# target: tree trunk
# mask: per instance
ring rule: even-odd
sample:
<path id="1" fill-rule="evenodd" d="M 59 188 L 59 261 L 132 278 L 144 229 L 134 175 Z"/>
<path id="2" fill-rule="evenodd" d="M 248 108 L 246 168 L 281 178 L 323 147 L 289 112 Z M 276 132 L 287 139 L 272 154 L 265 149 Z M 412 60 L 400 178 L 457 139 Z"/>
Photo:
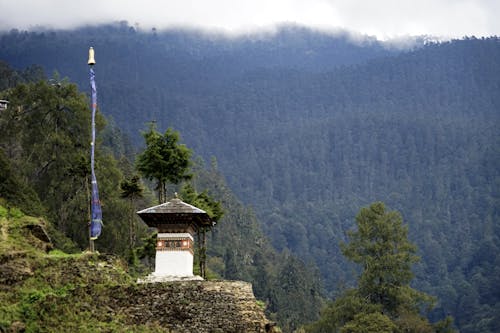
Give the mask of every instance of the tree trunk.
<path id="1" fill-rule="evenodd" d="M 200 228 L 197 233 L 198 250 L 199 256 L 199 263 L 200 275 L 204 280 L 206 277 L 206 229 L 204 228 Z"/>

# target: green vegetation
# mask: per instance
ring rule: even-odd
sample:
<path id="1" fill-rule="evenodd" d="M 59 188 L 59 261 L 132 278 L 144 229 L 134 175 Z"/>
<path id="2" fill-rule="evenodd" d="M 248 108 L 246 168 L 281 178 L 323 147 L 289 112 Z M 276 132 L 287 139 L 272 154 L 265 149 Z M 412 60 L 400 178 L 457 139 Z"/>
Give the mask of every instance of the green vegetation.
<path id="1" fill-rule="evenodd" d="M 143 194 L 144 190 L 141 184 L 140 179 L 138 175 L 134 175 L 129 179 L 125 179 L 121 181 L 120 186 L 121 193 L 120 196 L 125 199 L 128 199 L 129 203 L 129 215 L 128 219 L 129 229 L 129 257 L 135 258 L 134 252 L 135 248 L 138 244 L 137 239 L 137 233 L 138 225 L 136 219 L 136 200 L 143 198 Z"/>
<path id="2" fill-rule="evenodd" d="M 2 98 L 10 99 L 9 108 L 0 113 L 0 181 L 1 197 L 6 200 L 6 205 L 15 206 L 32 215 L 43 216 L 48 222 L 47 229 L 55 246 L 67 252 L 76 252 L 88 248 L 89 195 L 90 189 L 89 146 L 90 138 L 90 118 L 88 100 L 77 88 L 75 84 L 69 83 L 67 79 L 60 79 L 57 74 L 50 80 L 38 80 L 38 74 L 31 77 L 25 76 L 25 81 L 17 82 L 1 93 Z M 144 238 L 148 233 L 148 229 L 133 214 L 138 205 L 143 206 L 150 202 L 149 195 L 142 198 L 137 192 L 131 193 L 129 188 L 124 198 L 119 186 L 131 172 L 131 164 L 125 155 L 115 154 L 113 146 L 104 147 L 98 138 L 96 158 L 96 172 L 103 198 L 102 203 L 107 208 L 103 218 L 106 231 L 96 243 L 97 249 L 102 252 L 113 253 L 123 257 L 130 257 L 133 247 L 142 245 L 133 240 Z M 113 129 L 106 128 L 105 119 L 98 112 L 97 119 L 98 130 L 111 137 Z M 119 135 L 115 135 L 114 142 L 119 141 Z M 6 66 L 3 72 L 10 72 Z M 17 73 L 11 69 L 10 73 Z"/>
<path id="3" fill-rule="evenodd" d="M 1 231 L 0 252 L 0 332 L 16 331 L 37 332 L 89 332 L 94 330 L 117 331 L 160 332 L 161 330 L 150 327 L 139 327 L 125 323 L 120 317 L 112 317 L 104 318 L 105 314 L 99 313 L 97 307 L 101 301 L 98 290 L 103 291 L 113 286 L 131 284 L 132 280 L 127 273 L 124 263 L 112 257 L 93 253 L 67 254 L 59 250 L 47 252 L 48 244 L 39 233 L 47 227 L 47 223 L 41 218 L 24 215 L 18 209 L 5 207 L 3 201 L 0 210 L 0 227 Z M 85 292 L 89 288 L 96 291 L 91 293 Z M 103 297 L 109 297 L 103 292 Z"/>
<path id="4" fill-rule="evenodd" d="M 350 241 L 342 246 L 343 254 L 350 260 L 361 266 L 362 269 L 358 279 L 356 288 L 347 290 L 323 311 L 321 319 L 316 323 L 309 326 L 307 331 L 312 333 L 355 332 L 386 333 L 395 332 L 454 332 L 449 326 L 449 321 L 439 323 L 433 326 L 419 313 L 424 309 L 428 310 L 433 306 L 431 297 L 410 287 L 410 283 L 413 278 L 411 265 L 419 259 L 415 254 L 417 248 L 408 240 L 407 227 L 402 225 L 402 219 L 399 213 L 392 211 L 386 211 L 384 203 L 378 202 L 361 209 L 356 218 L 357 230 L 348 232 Z"/>
<path id="5" fill-rule="evenodd" d="M 284 332 L 292 332 L 303 324 L 318 319 L 320 311 L 324 303 L 324 291 L 318 270 L 314 267 L 305 263 L 287 251 L 277 252 L 263 233 L 260 225 L 252 209 L 243 205 L 230 190 L 217 166 L 216 161 L 212 160 L 211 168 L 206 169 L 199 165 L 195 170 L 195 176 L 191 185 L 195 188 L 204 188 L 213 200 L 220 203 L 224 210 L 224 215 L 217 224 L 207 235 L 207 264 L 208 270 L 225 279 L 248 281 L 252 283 L 255 296 L 266 304 L 266 313 L 270 319 L 277 322 Z M 205 207 L 200 201 L 200 207 Z"/>
<path id="6" fill-rule="evenodd" d="M 252 280 L 257 295 L 268 304 L 290 305 L 294 302 L 273 302 L 268 290 L 285 264 L 287 255 L 298 256 L 306 272 L 317 272 L 329 298 L 333 299 L 355 283 L 355 265 L 344 257 L 338 244 L 344 241 L 359 208 L 380 200 L 402 213 L 408 226 L 408 237 L 418 248 L 419 261 L 413 267 L 412 286 L 440 300 L 427 316 L 432 323 L 453 315 L 457 329 L 464 333 L 497 333 L 500 329 L 500 231 L 499 222 L 500 138 L 498 134 L 500 102 L 500 38 L 473 38 L 421 45 L 406 51 L 387 49 L 383 43 L 367 40 L 354 44 L 344 35 L 332 36 L 295 27 L 283 27 L 274 34 L 230 39 L 184 30 L 145 32 L 123 23 L 66 31 L 13 31 L 0 35 L 0 58 L 19 69 L 37 62 L 50 73 L 55 69 L 82 87 L 88 87 L 88 76 L 81 63 L 90 40 L 99 54 L 98 75 L 106 80 L 99 85 L 108 125 L 100 130 L 98 178 L 105 189 L 105 228 L 98 249 L 124 255 L 129 245 L 118 240 L 128 239 L 128 202 L 116 191 L 122 179 L 133 177 L 134 143 L 140 144 L 143 125 L 155 119 L 158 129 L 174 128 L 182 134 L 183 142 L 206 161 L 215 155 L 223 183 L 194 175 L 196 192 L 207 192 L 223 205 L 225 216 L 208 236 L 207 268 L 219 276 Z M 0 190 L 25 212 L 49 216 L 50 233 L 59 247 L 76 250 L 86 248 L 86 205 L 64 202 L 58 215 L 55 204 L 45 207 L 50 198 L 37 194 L 44 188 L 31 186 L 38 181 L 31 170 L 22 168 L 26 155 L 13 161 L 9 154 L 22 152 L 19 137 L 26 130 L 15 131 L 11 146 L 1 131 Z M 4 62 L 0 74 L 1 98 L 10 98 L 6 90 L 40 77 L 40 68 L 12 71 Z M 82 190 L 63 172 L 63 190 L 71 186 L 83 198 Z M 153 202 L 147 185 L 144 199 L 136 200 L 137 207 L 144 207 Z M 222 185 L 238 205 L 218 196 Z M 59 232 L 59 216 L 73 227 Z M 275 250 L 268 252 L 258 244 L 270 242 Z M 150 235 L 139 227 L 138 242 Z M 183 188 L 181 183 L 168 189 L 170 194 Z M 76 241 L 77 246 L 58 236 L 57 232 Z M 10 103 L 9 113 L 19 105 Z M 103 156 L 107 151 L 115 162 Z M 78 143 L 87 148 L 87 140 Z"/>
<path id="7" fill-rule="evenodd" d="M 420 302 L 427 299 L 425 295 L 417 292 L 408 285 L 414 277 L 410 267 L 419 259 L 415 254 L 416 248 L 408 239 L 408 232 L 407 227 L 402 225 L 402 218 L 398 212 L 387 212 L 383 203 L 378 202 L 362 209 L 356 217 L 357 230 L 348 232 L 350 242 L 342 247 L 343 254 L 350 260 L 362 267 L 362 272 L 358 279 L 358 290 L 360 299 L 366 299 L 368 303 L 380 305 L 382 313 L 396 318 L 403 312 L 413 312 L 418 311 Z"/>
<path id="8" fill-rule="evenodd" d="M 120 317 L 105 326 L 109 319 L 100 317 L 90 310 L 81 312 L 81 319 L 68 302 L 91 304 L 89 297 L 99 297 L 92 293 L 83 295 L 80 286 L 90 280 L 80 271 L 96 269 L 100 264 L 78 254 L 88 246 L 88 208 L 89 170 L 88 165 L 89 115 L 86 98 L 67 80 L 54 79 L 50 81 L 23 82 L 1 92 L 1 96 L 10 100 L 9 108 L 0 114 L 0 138 L 1 196 L 4 204 L 0 209 L 1 216 L 7 218 L 24 218 L 23 211 L 42 215 L 44 228 L 55 247 L 45 242 L 42 250 L 51 252 L 42 256 L 36 254 L 32 259 L 35 264 L 28 264 L 28 260 L 20 259 L 19 266 L 34 266 L 26 271 L 29 277 L 36 270 L 40 276 L 57 276 L 56 281 L 66 280 L 67 284 L 44 285 L 42 280 L 26 280 L 27 284 L 20 287 L 33 286 L 39 293 L 12 291 L 26 296 L 21 303 L 8 291 L 1 296 L 13 300 L 3 308 L 8 319 L 3 325 L 32 325 L 45 323 L 54 330 L 60 330 L 57 320 L 63 325 L 66 319 L 75 321 L 74 329 L 86 318 L 91 318 L 81 331 L 93 328 L 112 331 L 121 324 Z M 208 245 L 207 266 L 207 278 L 242 279 L 253 283 L 256 295 L 268 305 L 268 313 L 284 327 L 297 327 L 302 323 L 317 319 L 322 302 L 322 292 L 318 276 L 309 281 L 310 269 L 289 254 L 278 254 L 263 235 L 260 226 L 251 210 L 238 201 L 216 169 L 205 170 L 200 163 L 193 165 L 193 170 L 183 169 L 180 180 L 193 172 L 194 178 L 191 183 L 175 184 L 183 199 L 204 209 L 218 224 L 216 228 L 206 231 Z M 117 255 L 128 262 L 127 273 L 135 276 L 148 273 L 153 267 L 155 237 L 137 217 L 135 211 L 153 204 L 152 192 L 141 181 L 125 153 L 122 136 L 116 128 L 106 126 L 103 116 L 98 113 L 99 137 L 97 141 L 96 170 L 102 196 L 104 223 L 103 233 L 95 243 L 99 252 Z M 309 304 L 310 311 L 304 313 L 298 305 L 282 313 L 290 302 L 284 288 L 294 288 L 295 294 Z M 167 131 L 165 136 L 174 140 L 174 146 L 190 153 L 183 155 L 184 165 L 191 153 L 186 147 L 177 145 L 178 133 Z M 298 279 L 285 285 L 280 282 L 288 273 L 292 262 Z M 1 242 L 1 254 L 9 257 L 16 241 Z M 102 278 L 99 289 L 105 298 L 107 285 L 119 282 Z M 28 225 L 37 225 L 32 218 L 26 217 Z M 23 249 L 23 238 L 18 236 L 19 248 Z M 78 266 L 77 272 L 66 269 L 73 265 Z M 198 252 L 197 262 L 206 255 Z M 56 306 L 45 308 L 56 300 Z"/>
<path id="9" fill-rule="evenodd" d="M 157 183 L 156 189 L 158 192 L 158 202 L 163 203 L 167 201 L 167 183 L 177 184 L 182 181 L 189 180 L 193 175 L 189 173 L 190 161 L 192 151 L 185 146 L 179 143 L 180 137 L 178 132 L 174 131 L 170 128 L 162 135 L 156 131 L 155 123 L 151 123 L 149 131 L 143 134 L 146 144 L 146 149 L 137 156 L 137 169 L 142 175 L 150 180 L 155 180 Z"/>

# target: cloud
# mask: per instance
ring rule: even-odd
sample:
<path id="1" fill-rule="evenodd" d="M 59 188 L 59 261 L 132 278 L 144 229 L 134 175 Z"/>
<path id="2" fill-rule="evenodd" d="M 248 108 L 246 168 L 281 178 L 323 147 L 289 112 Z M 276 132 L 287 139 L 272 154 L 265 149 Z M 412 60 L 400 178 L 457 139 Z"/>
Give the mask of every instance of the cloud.
<path id="1" fill-rule="evenodd" d="M 500 21 L 495 17 L 500 11 L 500 0 L 380 0 L 376 1 L 354 0 L 204 0 L 108 0 L 102 1 L 90 0 L 86 1 L 74 0 L 0 0 L 0 12 L 2 16 L 0 23 L 0 30 L 9 30 L 13 28 L 28 30 L 41 26 L 55 29 L 74 28 L 82 25 L 106 23 L 125 20 L 144 29 L 162 29 L 174 26 L 184 26 L 208 29 L 218 29 L 233 33 L 246 32 L 271 26 L 280 23 L 297 23 L 324 30 L 343 28 L 365 34 L 374 35 L 382 39 L 407 35 L 432 35 L 452 37 L 460 37 L 466 35 L 487 36 L 500 34 Z"/>

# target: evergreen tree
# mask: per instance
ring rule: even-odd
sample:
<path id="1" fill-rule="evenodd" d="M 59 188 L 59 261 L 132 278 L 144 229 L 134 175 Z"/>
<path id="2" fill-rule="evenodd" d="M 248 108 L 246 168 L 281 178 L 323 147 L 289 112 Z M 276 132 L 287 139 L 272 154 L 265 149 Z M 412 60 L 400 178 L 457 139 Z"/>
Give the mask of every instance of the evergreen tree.
<path id="1" fill-rule="evenodd" d="M 88 145 L 90 134 L 90 119 L 87 102 L 84 97 L 77 89 L 76 85 L 63 81 L 53 84 L 41 80 L 35 83 L 19 84 L 7 92 L 6 98 L 10 100 L 10 108 L 0 114 L 0 144 L 12 166 L 21 172 L 23 178 L 35 191 L 47 210 L 48 216 L 59 231 L 69 236 L 75 233 L 87 235 L 87 232 L 77 227 L 78 231 L 73 228 L 79 221 L 85 227 L 87 218 L 86 181 L 89 174 L 88 161 Z M 103 126 L 103 118 L 98 115 L 97 119 L 99 128 Z"/>
<path id="2" fill-rule="evenodd" d="M 310 322 L 317 319 L 322 305 L 322 300 L 321 295 L 322 289 L 317 272 L 308 269 L 304 263 L 299 259 L 287 253 L 283 253 L 282 262 L 272 284 L 270 293 L 269 308 L 270 312 L 276 312 L 276 318 L 284 332 L 295 332 L 297 328 L 306 322 Z"/>
<path id="3" fill-rule="evenodd" d="M 189 173 L 190 159 L 192 151 L 184 145 L 179 143 L 180 138 L 179 133 L 169 128 L 163 135 L 156 131 L 156 125 L 152 121 L 148 132 L 142 133 L 146 143 L 146 148 L 137 158 L 137 169 L 142 175 L 150 180 L 157 180 L 158 199 L 160 203 L 166 202 L 166 188 L 167 182 L 177 184 L 181 181 L 191 179 L 192 175 Z"/>
<path id="4" fill-rule="evenodd" d="M 341 329 L 341 333 L 393 333 L 396 328 L 395 324 L 386 316 L 380 313 L 374 312 L 376 313 L 362 313 L 355 315 L 353 320 L 349 322 Z"/>
<path id="5" fill-rule="evenodd" d="M 198 193 L 191 184 L 186 184 L 182 189 L 181 195 L 185 201 L 205 211 L 216 224 L 222 217 L 224 213 L 220 202 L 215 200 L 209 195 L 207 191 L 203 191 L 202 193 Z M 206 232 L 212 228 L 210 227 L 200 227 L 197 232 L 197 243 L 198 247 L 197 252 L 197 257 L 199 265 L 200 275 L 204 278 L 206 278 L 206 252 L 207 248 L 206 243 Z"/>
<path id="6" fill-rule="evenodd" d="M 131 253 L 136 243 L 137 232 L 136 230 L 137 224 L 135 223 L 137 219 L 135 212 L 135 208 L 136 208 L 134 203 L 136 199 L 143 197 L 143 189 L 140 183 L 140 179 L 138 175 L 134 175 L 129 179 L 124 179 L 120 184 L 121 193 L 121 197 L 129 200 L 129 244 Z"/>
<path id="7" fill-rule="evenodd" d="M 362 266 L 362 272 L 358 280 L 358 288 L 359 296 L 366 299 L 371 303 L 380 305 L 382 313 L 392 316 L 397 316 L 402 309 L 414 310 L 417 305 L 415 297 L 420 294 L 410 288 L 409 284 L 413 277 L 411 265 L 419 260 L 415 254 L 416 248 L 407 238 L 408 229 L 402 223 L 402 219 L 399 213 L 394 211 L 387 212 L 383 203 L 377 202 L 368 207 L 362 208 L 356 218 L 357 230 L 348 232 L 350 239 L 349 244 L 342 244 L 342 253 L 350 260 Z"/>
<path id="8" fill-rule="evenodd" d="M 413 277 L 411 266 L 420 258 L 415 255 L 416 247 L 408 240 L 407 227 L 403 225 L 401 215 L 395 211 L 386 211 L 385 205 L 379 201 L 367 207 L 362 208 L 356 218 L 357 230 L 347 232 L 351 242 L 341 245 L 343 254 L 350 260 L 362 266 L 357 288 L 346 292 L 325 310 L 320 321 L 308 327 L 309 332 L 432 332 L 442 330 L 442 322 L 433 327 L 420 313 L 424 305 L 433 305 L 431 297 L 410 287 L 410 283 Z"/>
<path id="9" fill-rule="evenodd" d="M 0 196 L 15 206 L 18 207 L 28 214 L 36 214 L 43 215 L 45 212 L 42 204 L 36 192 L 26 183 L 22 180 L 20 171 L 12 167 L 8 159 L 6 158 L 2 148 L 0 146 Z"/>
<path id="10" fill-rule="evenodd" d="M 0 185 L 0 197 L 34 215 L 43 215 L 49 222 L 48 230 L 56 248 L 71 252 L 86 248 L 88 244 L 88 234 L 90 187 L 90 168 L 89 155 L 90 129 L 90 115 L 88 101 L 75 85 L 56 76 L 48 81 L 28 82 L 41 76 L 36 66 L 19 73 L 24 83 L 20 83 L 1 93 L 1 99 L 9 100 L 9 108 L 0 112 Z M 101 140 L 97 139 L 96 169 L 104 210 L 105 231 L 100 237 L 97 244 L 99 251 L 112 253 L 125 256 L 129 251 L 128 234 L 128 207 L 120 197 L 119 186 L 124 177 L 118 162 L 107 149 L 102 149 Z M 105 125 L 104 117 L 98 112 L 96 120 L 99 132 Z M 142 236 L 144 230 L 139 230 L 138 237 Z"/>
<path id="11" fill-rule="evenodd" d="M 197 207 L 205 211 L 214 222 L 218 222 L 224 215 L 224 210 L 223 210 L 221 202 L 216 200 L 209 194 L 207 190 L 200 193 L 198 193 L 192 184 L 187 183 L 182 187 L 181 192 L 181 197 L 184 201 Z"/>

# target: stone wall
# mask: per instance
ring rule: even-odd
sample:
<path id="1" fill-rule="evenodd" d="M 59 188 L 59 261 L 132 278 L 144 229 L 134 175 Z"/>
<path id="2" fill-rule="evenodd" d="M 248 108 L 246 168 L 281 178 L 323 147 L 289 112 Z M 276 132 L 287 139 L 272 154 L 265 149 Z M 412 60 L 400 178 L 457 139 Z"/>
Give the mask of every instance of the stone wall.
<path id="1" fill-rule="evenodd" d="M 169 330 L 181 333 L 189 332 L 198 333 L 226 333 L 266 332 L 266 326 L 269 322 L 264 315 L 263 310 L 257 303 L 252 291 L 251 284 L 239 281 L 185 281 L 181 282 L 146 283 L 127 287 L 120 286 L 112 287 L 109 291 L 110 297 L 107 309 L 115 315 L 123 316 L 124 320 L 132 324 L 150 324 L 154 323 Z"/>

